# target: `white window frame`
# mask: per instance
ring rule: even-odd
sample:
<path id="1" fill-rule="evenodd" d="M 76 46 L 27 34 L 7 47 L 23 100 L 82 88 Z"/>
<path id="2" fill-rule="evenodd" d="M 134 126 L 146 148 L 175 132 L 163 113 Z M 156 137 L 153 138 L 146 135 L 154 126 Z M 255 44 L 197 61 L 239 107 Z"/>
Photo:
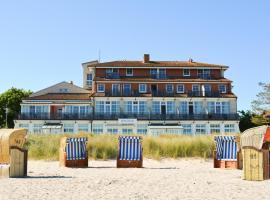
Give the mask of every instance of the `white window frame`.
<path id="1" fill-rule="evenodd" d="M 183 76 L 186 77 L 190 76 L 190 69 L 186 68 L 184 69 L 183 70 Z M 187 74 L 185 74 L 185 70 L 188 70 L 189 73 Z"/>
<path id="2" fill-rule="evenodd" d="M 176 89 L 177 89 L 177 93 L 184 93 L 185 91 L 185 85 L 183 84 L 177 84 Z M 183 90 L 182 91 L 178 90 L 178 86 L 183 86 Z"/>
<path id="3" fill-rule="evenodd" d="M 92 86 L 93 77 L 93 73 L 87 73 L 86 78 L 86 85 L 88 86 Z M 88 80 L 88 75 L 91 75 L 91 81 L 89 78 Z"/>
<path id="4" fill-rule="evenodd" d="M 101 92 L 99 93 L 105 92 L 105 84 L 97 84 L 97 92 Z M 99 86 L 103 86 L 103 90 L 101 90 L 100 91 Z"/>
<path id="5" fill-rule="evenodd" d="M 226 94 L 227 92 L 227 86 L 224 84 L 220 84 L 218 87 L 219 92 L 222 94 Z M 223 91 L 220 90 L 221 85 L 222 87 L 223 85 L 225 90 Z"/>
<path id="6" fill-rule="evenodd" d="M 126 76 L 133 76 L 133 68 L 126 68 Z M 132 73 L 130 74 L 129 75 L 128 70 L 131 70 Z"/>
<path id="7" fill-rule="evenodd" d="M 139 84 L 139 93 L 146 93 L 147 91 L 147 84 Z M 141 85 L 144 85 L 145 86 L 145 90 L 143 92 L 141 89 Z"/>

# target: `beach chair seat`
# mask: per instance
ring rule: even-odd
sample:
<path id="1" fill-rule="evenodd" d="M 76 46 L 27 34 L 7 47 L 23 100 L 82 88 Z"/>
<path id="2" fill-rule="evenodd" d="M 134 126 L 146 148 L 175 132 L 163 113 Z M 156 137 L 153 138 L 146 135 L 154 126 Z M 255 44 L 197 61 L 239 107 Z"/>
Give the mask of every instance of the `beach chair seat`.
<path id="1" fill-rule="evenodd" d="M 87 145 L 88 139 L 87 137 L 71 138 L 70 138 L 65 137 L 61 139 L 60 149 L 59 152 L 59 156 L 60 166 L 71 167 L 88 167 L 88 160 Z"/>
<path id="2" fill-rule="evenodd" d="M 27 130 L 25 129 L 0 129 L 0 177 L 23 177 L 27 176 L 27 164 L 28 150 L 24 148 L 24 144 L 26 140 Z"/>
<path id="3" fill-rule="evenodd" d="M 214 157 L 214 168 L 227 168 L 236 169 L 237 167 L 237 147 L 236 136 L 215 136 L 214 141 L 215 139 L 215 149 L 213 157 Z"/>
<path id="4" fill-rule="evenodd" d="M 126 168 L 130 167 L 137 168 L 141 168 L 143 165 L 143 154 L 142 143 L 142 139 L 141 137 L 133 136 L 119 136 L 119 144 L 117 162 L 117 168 Z"/>

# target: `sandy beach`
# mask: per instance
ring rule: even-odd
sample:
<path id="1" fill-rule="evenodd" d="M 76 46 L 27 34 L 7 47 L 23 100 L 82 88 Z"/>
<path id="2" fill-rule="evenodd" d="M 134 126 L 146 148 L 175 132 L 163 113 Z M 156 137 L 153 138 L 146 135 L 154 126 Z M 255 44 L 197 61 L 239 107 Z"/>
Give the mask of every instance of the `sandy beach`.
<path id="1" fill-rule="evenodd" d="M 67 168 L 59 167 L 57 162 L 35 161 L 29 161 L 28 165 L 28 178 L 0 179 L 0 200 L 23 199 L 77 199 L 157 199 L 231 199 L 269 199 L 270 186 L 270 181 L 255 182 L 245 181 L 241 179 L 241 170 L 231 170 L 213 169 L 211 160 L 207 161 L 196 159 L 182 159 L 176 160 L 170 159 L 166 159 L 161 161 L 149 160 L 144 160 L 144 168 L 140 169 L 116 169 L 114 160 L 104 161 L 89 161 L 89 168 L 81 169 Z"/>

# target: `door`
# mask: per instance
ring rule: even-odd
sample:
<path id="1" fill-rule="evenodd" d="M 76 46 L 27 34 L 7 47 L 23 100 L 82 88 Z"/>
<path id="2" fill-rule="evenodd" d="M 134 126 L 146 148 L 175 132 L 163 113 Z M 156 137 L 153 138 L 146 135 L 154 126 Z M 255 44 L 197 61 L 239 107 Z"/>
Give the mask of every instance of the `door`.
<path id="1" fill-rule="evenodd" d="M 194 102 L 189 102 L 189 114 L 194 114 L 193 103 Z"/>
<path id="2" fill-rule="evenodd" d="M 157 93 L 157 85 L 153 84 L 152 86 L 151 84 L 151 91 L 153 95 L 156 95 Z"/>
<path id="3" fill-rule="evenodd" d="M 166 114 L 166 105 L 161 105 L 161 112 L 162 116 L 165 116 Z"/>

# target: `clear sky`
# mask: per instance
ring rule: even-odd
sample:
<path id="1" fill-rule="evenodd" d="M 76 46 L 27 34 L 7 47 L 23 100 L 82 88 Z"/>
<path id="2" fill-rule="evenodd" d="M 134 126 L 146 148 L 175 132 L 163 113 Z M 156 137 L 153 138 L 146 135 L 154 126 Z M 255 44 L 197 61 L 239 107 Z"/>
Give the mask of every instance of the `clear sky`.
<path id="1" fill-rule="evenodd" d="M 85 1 L 53 0 L 39 1 L 33 0 L 0 1 L 0 93 L 14 86 L 35 91 L 65 80 L 68 81 L 73 80 L 75 84 L 82 86 L 82 62 L 98 59 L 98 51 L 101 50 L 101 61 L 129 59 L 133 60 L 142 59 L 143 53 L 150 53 L 153 60 L 187 60 L 191 57 L 196 61 L 227 65 L 231 68 L 225 74 L 228 78 L 233 80 L 233 90 L 238 97 L 238 109 L 250 109 L 250 103 L 259 91 L 258 82 L 269 82 L 270 68 L 268 61 L 270 54 L 270 1 L 243 1 L 227 0 L 222 1 L 170 0 L 139 0 L 129 1 L 107 0 Z"/>

